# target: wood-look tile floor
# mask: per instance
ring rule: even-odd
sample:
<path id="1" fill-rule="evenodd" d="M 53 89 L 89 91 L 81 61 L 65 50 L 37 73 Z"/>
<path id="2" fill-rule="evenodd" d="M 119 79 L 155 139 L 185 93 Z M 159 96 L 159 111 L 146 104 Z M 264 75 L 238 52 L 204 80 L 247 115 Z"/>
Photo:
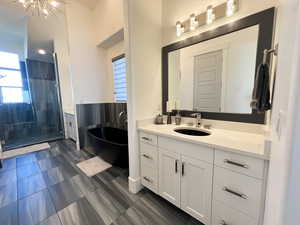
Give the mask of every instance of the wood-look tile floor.
<path id="1" fill-rule="evenodd" d="M 94 156 L 82 151 L 76 151 L 75 146 L 73 142 L 64 140 L 56 142 L 50 144 L 50 150 L 45 150 L 5 160 L 3 167 L 0 171 L 0 225 L 203 225 L 168 202 L 149 191 L 143 190 L 139 193 L 135 195 L 128 192 L 128 171 L 117 167 L 113 167 L 92 177 L 88 177 L 77 168 L 76 164 Z"/>

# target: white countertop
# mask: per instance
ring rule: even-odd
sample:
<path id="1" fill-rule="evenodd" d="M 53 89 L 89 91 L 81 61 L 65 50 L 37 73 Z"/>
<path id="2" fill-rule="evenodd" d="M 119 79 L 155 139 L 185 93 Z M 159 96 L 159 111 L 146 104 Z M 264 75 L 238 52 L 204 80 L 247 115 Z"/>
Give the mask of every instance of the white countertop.
<path id="1" fill-rule="evenodd" d="M 265 136 L 260 134 L 255 134 L 251 133 L 220 129 L 213 128 L 208 130 L 200 129 L 212 133 L 208 136 L 193 136 L 181 134 L 174 131 L 175 128 L 184 127 L 189 127 L 186 125 L 182 125 L 178 126 L 174 125 L 163 125 L 149 124 L 138 127 L 138 130 L 158 135 L 188 142 L 198 144 L 206 145 L 213 148 L 225 150 L 249 156 L 266 160 L 269 160 L 269 156 L 265 150 Z"/>

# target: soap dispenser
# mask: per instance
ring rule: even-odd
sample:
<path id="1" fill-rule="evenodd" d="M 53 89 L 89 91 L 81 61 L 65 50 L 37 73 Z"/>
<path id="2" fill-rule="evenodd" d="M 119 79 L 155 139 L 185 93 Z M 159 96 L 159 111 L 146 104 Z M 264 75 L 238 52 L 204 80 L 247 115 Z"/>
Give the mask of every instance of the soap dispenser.
<path id="1" fill-rule="evenodd" d="M 171 112 L 168 112 L 167 115 L 167 124 L 172 124 L 172 121 Z"/>
<path id="2" fill-rule="evenodd" d="M 180 112 L 181 111 L 177 110 L 177 113 L 175 117 L 175 123 L 176 125 L 180 125 L 181 123 L 181 117 Z"/>

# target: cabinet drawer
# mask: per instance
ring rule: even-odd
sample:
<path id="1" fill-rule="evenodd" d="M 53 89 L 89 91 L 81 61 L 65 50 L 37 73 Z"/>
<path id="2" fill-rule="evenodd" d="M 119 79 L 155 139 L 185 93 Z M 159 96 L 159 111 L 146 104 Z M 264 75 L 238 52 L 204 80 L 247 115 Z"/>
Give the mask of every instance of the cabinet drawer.
<path id="1" fill-rule="evenodd" d="M 258 221 L 260 212 L 261 201 L 262 191 L 262 180 L 261 180 L 244 175 L 216 166 L 214 168 L 215 175 L 214 176 L 213 199 L 220 201 L 229 206 L 248 215 Z"/>
<path id="2" fill-rule="evenodd" d="M 229 169 L 246 175 L 251 176 L 262 179 L 264 175 L 264 160 L 262 160 L 237 154 L 234 153 L 217 150 L 215 152 L 215 164 L 221 167 Z"/>
<path id="3" fill-rule="evenodd" d="M 209 163 L 213 163 L 214 152 L 212 148 L 206 146 L 193 144 L 186 142 L 182 141 L 178 141 L 170 138 L 158 137 L 158 146 L 163 149 L 179 153 L 183 155 L 189 156 Z"/>
<path id="4" fill-rule="evenodd" d="M 158 156 L 157 147 L 155 146 L 150 145 L 142 142 L 140 142 L 140 150 L 141 164 L 142 166 L 145 165 L 151 166 L 155 168 L 159 167 L 158 166 Z"/>
<path id="5" fill-rule="evenodd" d="M 140 132 L 139 138 L 141 142 L 147 143 L 153 145 L 155 145 L 156 147 L 157 143 L 157 137 L 156 135 L 148 134 L 150 133 Z"/>
<path id="6" fill-rule="evenodd" d="M 158 192 L 158 172 L 157 168 L 154 168 L 146 165 L 142 165 L 141 168 L 141 175 L 142 183 L 143 185 L 151 190 L 156 193 Z"/>
<path id="7" fill-rule="evenodd" d="M 257 225 L 258 223 L 252 218 L 222 203 L 218 201 L 213 201 L 212 225 Z"/>

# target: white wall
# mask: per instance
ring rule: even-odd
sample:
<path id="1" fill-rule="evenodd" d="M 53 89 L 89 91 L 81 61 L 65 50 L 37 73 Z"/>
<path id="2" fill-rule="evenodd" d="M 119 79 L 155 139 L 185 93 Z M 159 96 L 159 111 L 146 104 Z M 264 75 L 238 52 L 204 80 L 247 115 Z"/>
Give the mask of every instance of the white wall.
<path id="1" fill-rule="evenodd" d="M 96 40 L 98 44 L 102 42 L 120 30 L 124 27 L 124 21 L 123 4 L 123 0 L 101 0 L 100 2 L 99 0 L 97 5 L 93 10 L 92 14 L 96 32 Z"/>
<path id="2" fill-rule="evenodd" d="M 259 27 L 255 26 L 239 32 L 232 39 L 227 54 L 227 67 L 226 78 L 224 78 L 225 85 L 224 86 L 225 91 L 224 98 L 224 107 L 222 111 L 230 113 L 251 113 L 250 103 L 252 99 L 252 93 L 254 85 L 254 81 L 256 70 L 255 66 L 256 64 L 256 60 L 258 37 L 258 33 Z"/>
<path id="3" fill-rule="evenodd" d="M 109 101 L 109 95 L 106 88 L 107 78 L 106 55 L 106 51 L 97 47 L 96 34 L 91 10 L 73 1 L 72 4 L 66 4 L 66 14 L 69 39 L 70 57 L 70 61 L 74 96 L 74 104 L 85 103 L 96 103 Z"/>
<path id="4" fill-rule="evenodd" d="M 178 41 L 205 31 L 210 30 L 219 26 L 252 14 L 277 5 L 279 0 L 239 0 L 239 11 L 233 16 L 229 18 L 225 18 L 215 21 L 213 24 L 205 26 L 193 32 L 186 34 L 179 38 L 176 35 L 176 30 L 175 25 L 177 21 L 183 21 L 189 18 L 192 13 L 198 13 L 205 12 L 208 5 L 217 5 L 226 1 L 222 0 L 201 0 L 203 1 L 195 0 L 163 0 L 163 43 L 164 45 L 172 43 Z"/>
<path id="5" fill-rule="evenodd" d="M 67 25 L 65 16 L 63 15 L 59 16 L 60 22 L 56 27 L 54 41 L 54 51 L 57 55 L 57 63 L 59 74 L 60 87 L 63 111 L 68 113 L 75 114 L 75 109 L 73 97 L 73 93 L 72 80 L 70 68 L 69 44 L 68 41 Z"/>
<path id="6" fill-rule="evenodd" d="M 176 109 L 181 109 L 185 106 L 181 105 L 179 100 L 181 96 L 180 89 L 180 80 L 184 78 L 181 77 L 181 69 L 180 50 L 176 50 L 178 51 L 173 51 L 168 54 L 168 69 L 169 73 L 168 78 L 168 96 L 167 111 L 169 111 L 169 107 L 171 107 L 170 110 L 171 112 L 175 107 L 175 103 L 176 105 Z"/>
<path id="7" fill-rule="evenodd" d="M 128 64 L 127 72 L 128 76 L 128 101 L 127 105 L 128 109 L 129 152 L 129 162 L 130 170 L 129 187 L 132 192 L 137 192 L 140 186 L 139 157 L 138 138 L 136 128 L 136 121 L 142 119 L 152 118 L 161 104 L 161 31 L 162 0 L 145 1 L 135 0 L 124 0 L 125 28 L 125 46 Z"/>
<path id="8" fill-rule="evenodd" d="M 24 42 L 23 38 L 19 38 L 13 37 L 8 34 L 0 34 L 0 51 L 8 52 L 18 54 L 21 61 L 23 61 L 25 60 L 24 55 L 25 54 L 24 47 Z"/>
<path id="9" fill-rule="evenodd" d="M 272 141 L 271 156 L 268 187 L 265 221 L 264 225 L 298 225 L 300 220 L 299 209 L 300 194 L 299 191 L 300 172 L 299 163 L 299 107 L 299 75 L 300 71 L 299 66 L 299 17 L 300 13 L 298 0 L 280 0 L 278 15 L 278 27 L 277 32 L 279 45 L 279 49 L 275 95 L 271 121 L 271 135 Z"/>

